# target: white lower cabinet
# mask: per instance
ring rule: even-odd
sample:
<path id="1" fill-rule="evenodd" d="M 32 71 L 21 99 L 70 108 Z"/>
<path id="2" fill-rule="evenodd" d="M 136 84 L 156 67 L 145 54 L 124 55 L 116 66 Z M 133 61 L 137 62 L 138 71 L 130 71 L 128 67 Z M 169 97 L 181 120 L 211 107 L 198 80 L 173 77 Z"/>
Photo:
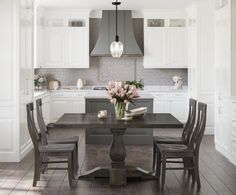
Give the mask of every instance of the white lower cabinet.
<path id="1" fill-rule="evenodd" d="M 188 94 L 183 92 L 184 93 L 152 93 L 154 97 L 154 113 L 170 113 L 176 117 L 180 121 L 185 123 L 187 121 L 188 111 Z"/>
<path id="2" fill-rule="evenodd" d="M 85 113 L 85 101 L 84 94 L 80 93 L 81 92 L 73 93 L 67 92 L 65 93 L 53 93 L 51 97 L 51 108 L 50 106 L 51 112 L 50 114 L 51 118 L 51 122 L 54 122 L 58 120 L 63 114 L 68 113 Z"/>

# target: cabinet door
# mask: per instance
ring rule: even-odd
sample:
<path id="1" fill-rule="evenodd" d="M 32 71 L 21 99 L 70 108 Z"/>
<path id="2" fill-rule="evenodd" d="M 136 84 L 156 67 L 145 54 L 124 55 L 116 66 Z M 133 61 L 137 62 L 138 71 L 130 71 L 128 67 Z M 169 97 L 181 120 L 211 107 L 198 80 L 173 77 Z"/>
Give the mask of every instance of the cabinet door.
<path id="1" fill-rule="evenodd" d="M 187 121 L 188 109 L 188 103 L 186 99 L 186 101 L 182 100 L 177 100 L 175 101 L 170 101 L 170 113 L 179 120 L 184 123 Z"/>
<path id="2" fill-rule="evenodd" d="M 168 66 L 173 67 L 187 67 L 187 29 L 184 27 L 172 27 L 168 28 L 168 44 L 167 48 L 168 54 L 167 60 L 168 62 Z"/>
<path id="3" fill-rule="evenodd" d="M 167 108 L 169 108 L 168 101 L 155 99 L 154 102 L 154 113 L 169 113 L 169 109 Z"/>
<path id="4" fill-rule="evenodd" d="M 67 49 L 65 44 L 66 32 L 64 28 L 62 27 L 51 27 L 53 28 L 49 28 L 45 29 L 44 34 L 44 55 L 45 63 L 41 66 L 44 67 L 45 65 L 45 68 L 64 68 L 65 66 L 65 50 Z"/>
<path id="5" fill-rule="evenodd" d="M 144 48 L 144 68 L 154 68 L 165 67 L 166 65 L 166 28 L 162 27 L 147 27 L 147 29 L 145 29 Z"/>
<path id="6" fill-rule="evenodd" d="M 78 101 L 74 101 L 73 104 L 73 113 L 85 113 L 85 100 L 80 100 Z"/>
<path id="7" fill-rule="evenodd" d="M 69 67 L 67 68 L 89 68 L 89 50 L 88 33 L 86 28 L 84 27 L 70 27 L 68 31 L 68 37 L 67 44 L 69 44 L 68 52 L 68 63 Z"/>
<path id="8" fill-rule="evenodd" d="M 51 107 L 51 121 L 54 122 L 58 120 L 63 114 L 68 113 L 72 113 L 73 111 L 73 105 L 70 101 L 62 100 L 52 100 Z"/>

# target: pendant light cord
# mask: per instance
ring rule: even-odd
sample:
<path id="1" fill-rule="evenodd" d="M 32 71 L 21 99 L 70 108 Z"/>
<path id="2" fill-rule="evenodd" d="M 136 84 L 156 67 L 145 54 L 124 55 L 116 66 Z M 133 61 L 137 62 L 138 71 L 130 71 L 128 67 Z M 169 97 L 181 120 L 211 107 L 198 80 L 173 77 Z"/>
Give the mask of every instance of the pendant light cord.
<path id="1" fill-rule="evenodd" d="M 117 43 L 118 41 L 119 43 L 118 29 L 117 31 L 118 27 L 118 16 L 117 18 L 118 12 L 118 4 L 117 0 L 116 1 L 116 38 L 115 38 Z"/>

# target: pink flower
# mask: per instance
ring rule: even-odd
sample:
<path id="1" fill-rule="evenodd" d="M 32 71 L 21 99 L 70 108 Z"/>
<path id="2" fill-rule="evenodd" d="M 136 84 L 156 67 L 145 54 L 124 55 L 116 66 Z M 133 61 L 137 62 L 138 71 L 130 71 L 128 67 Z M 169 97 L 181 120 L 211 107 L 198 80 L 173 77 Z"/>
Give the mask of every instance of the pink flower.
<path id="1" fill-rule="evenodd" d="M 135 97 L 138 96 L 137 90 L 135 86 L 134 85 L 130 85 L 123 83 L 125 82 L 109 81 L 107 88 L 107 92 L 108 98 L 111 102 L 115 104 L 118 101 L 124 102 L 126 103 L 130 101 Z"/>
<path id="2" fill-rule="evenodd" d="M 116 104 L 116 99 L 114 98 L 110 100 L 112 102 L 110 103 Z"/>

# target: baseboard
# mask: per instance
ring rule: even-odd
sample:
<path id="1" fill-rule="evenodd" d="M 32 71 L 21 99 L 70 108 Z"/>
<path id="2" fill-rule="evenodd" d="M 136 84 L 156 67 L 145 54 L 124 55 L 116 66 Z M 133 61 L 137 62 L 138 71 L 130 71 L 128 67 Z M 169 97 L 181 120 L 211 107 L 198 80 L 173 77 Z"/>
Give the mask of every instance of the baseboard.
<path id="1" fill-rule="evenodd" d="M 230 158 L 230 162 L 234 164 L 236 167 L 236 156 Z"/>
<path id="2" fill-rule="evenodd" d="M 21 147 L 20 152 L 20 160 L 21 160 L 32 150 L 33 146 L 32 142 L 33 141 L 29 140 Z"/>
<path id="3" fill-rule="evenodd" d="M 230 160 L 231 159 L 230 156 L 231 158 L 230 152 L 226 147 L 219 143 L 220 142 L 215 141 L 215 146 L 216 150 L 222 154 L 224 156 Z"/>

